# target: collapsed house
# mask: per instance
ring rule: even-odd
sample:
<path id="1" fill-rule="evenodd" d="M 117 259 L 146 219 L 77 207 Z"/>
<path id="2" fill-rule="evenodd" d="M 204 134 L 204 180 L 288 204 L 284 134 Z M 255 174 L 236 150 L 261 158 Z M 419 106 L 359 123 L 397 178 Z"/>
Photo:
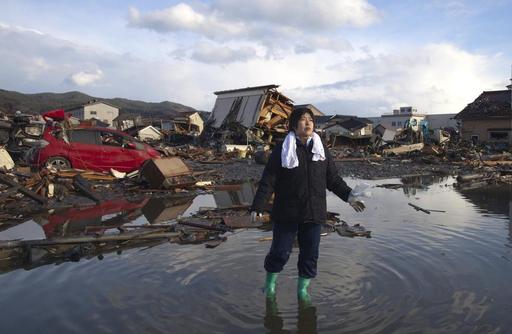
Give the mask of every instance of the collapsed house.
<path id="1" fill-rule="evenodd" d="M 199 113 L 200 112 L 194 111 L 188 112 L 180 112 L 180 114 L 174 117 L 171 121 L 173 125 L 175 131 L 182 133 L 192 133 L 199 134 L 203 131 L 204 127 L 204 122 L 202 118 Z"/>
<path id="2" fill-rule="evenodd" d="M 214 93 L 217 97 L 214 107 L 203 134 L 203 141 L 219 140 L 225 143 L 244 144 L 249 142 L 254 143 L 270 143 L 275 136 L 284 136 L 287 131 L 287 121 L 293 109 L 293 101 L 281 93 L 277 91 L 278 85 L 268 85 L 232 90 L 218 91 Z"/>

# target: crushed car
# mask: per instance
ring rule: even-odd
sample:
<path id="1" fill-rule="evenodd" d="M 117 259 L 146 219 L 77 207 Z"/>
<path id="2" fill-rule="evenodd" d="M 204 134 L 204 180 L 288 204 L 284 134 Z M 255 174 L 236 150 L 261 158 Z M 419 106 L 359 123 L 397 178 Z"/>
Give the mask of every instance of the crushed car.
<path id="1" fill-rule="evenodd" d="M 159 153 L 151 147 L 122 132 L 113 129 L 89 127 L 65 129 L 59 126 L 47 126 L 39 143 L 27 153 L 26 161 L 31 167 L 40 168 L 44 167 L 87 169 L 97 171 L 108 171 L 112 169 L 122 172 L 131 172 L 140 168 L 146 161 L 161 157 Z"/>

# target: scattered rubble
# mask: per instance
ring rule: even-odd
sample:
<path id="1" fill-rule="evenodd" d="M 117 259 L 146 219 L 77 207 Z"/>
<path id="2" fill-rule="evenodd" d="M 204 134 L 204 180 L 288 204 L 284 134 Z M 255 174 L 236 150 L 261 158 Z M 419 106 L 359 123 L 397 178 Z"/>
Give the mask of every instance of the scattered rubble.
<path id="1" fill-rule="evenodd" d="M 217 92 L 218 98 L 209 121 L 204 128 L 197 113 L 174 119 L 168 126 L 161 122 L 161 136 L 149 138 L 153 127 L 136 128 L 139 137 L 143 136 L 146 128 L 146 138 L 151 146 L 132 139 L 128 142 L 122 140 L 117 145 L 120 150 L 155 149 L 161 156 L 145 160 L 136 170 L 108 168 L 93 170 L 72 168 L 68 165 L 33 167 L 25 159 L 41 142 L 46 129 L 56 128 L 55 136 L 69 142 L 72 129 L 88 127 L 84 124 L 74 124 L 62 109 L 51 111 L 40 117 L 17 114 L 9 120 L 0 120 L 0 153 L 0 231 L 32 221 L 42 225 L 46 239 L 0 241 L 0 272 L 19 267 L 32 268 L 45 264 L 79 260 L 135 247 L 151 247 L 167 242 L 182 244 L 199 243 L 209 248 L 219 247 L 237 230 L 256 228 L 269 230 L 271 226 L 268 214 L 256 223 L 251 222 L 248 212 L 255 186 L 240 186 L 241 181 L 259 181 L 272 147 L 287 134 L 287 121 L 293 107 L 293 101 L 276 90 L 277 86 L 271 85 L 247 89 Z M 423 187 L 421 178 L 430 175 L 453 175 L 457 181 L 455 187 L 469 189 L 503 183 L 512 184 L 512 153 L 501 147 L 480 145 L 458 141 L 455 135 L 443 130 L 428 132 L 424 123 L 393 131 L 380 126 L 362 140 L 350 139 L 336 142 L 336 134 L 331 142 L 325 140 L 339 169 L 339 175 L 366 179 L 399 178 L 403 182 L 378 185 L 383 188 L 410 191 Z M 330 213 L 322 234 L 336 232 L 343 237 L 370 236 L 371 232 L 358 224 L 352 226 Z M 183 216 L 198 193 L 214 193 L 217 204 L 226 203 L 215 208 L 201 208 L 192 215 Z M 422 208 L 409 202 L 410 207 L 427 214 L 443 211 Z M 143 215 L 150 224 L 134 224 L 135 219 Z M 111 146 L 115 144 L 101 137 L 101 145 Z M 236 196 L 220 196 L 221 191 L 235 192 Z M 72 222 L 80 219 L 91 223 L 80 225 Z M 419 178 L 410 182 L 407 176 Z"/>

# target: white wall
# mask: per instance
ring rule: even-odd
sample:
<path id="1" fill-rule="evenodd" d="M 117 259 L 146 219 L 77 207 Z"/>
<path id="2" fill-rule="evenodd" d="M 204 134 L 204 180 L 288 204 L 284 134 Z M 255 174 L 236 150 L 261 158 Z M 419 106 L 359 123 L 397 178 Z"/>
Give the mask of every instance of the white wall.
<path id="1" fill-rule="evenodd" d="M 92 103 L 94 104 L 85 105 L 83 108 L 84 112 L 83 119 L 88 119 L 95 118 L 109 124 L 111 127 L 114 119 L 119 116 L 119 109 L 115 107 L 108 105 L 104 103 Z"/>
<path id="2" fill-rule="evenodd" d="M 380 124 L 381 124 L 388 129 L 395 130 L 402 128 L 403 128 L 407 120 L 411 121 L 416 118 L 416 126 L 411 127 L 415 130 L 419 129 L 418 128 L 419 122 L 425 118 L 425 116 L 411 115 L 392 115 L 394 116 L 389 116 L 381 117 L 382 120 Z"/>

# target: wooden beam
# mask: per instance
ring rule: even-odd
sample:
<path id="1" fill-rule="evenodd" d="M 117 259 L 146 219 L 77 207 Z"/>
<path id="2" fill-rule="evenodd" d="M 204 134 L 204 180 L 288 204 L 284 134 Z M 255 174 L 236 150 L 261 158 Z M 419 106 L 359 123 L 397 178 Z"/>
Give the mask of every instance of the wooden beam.
<path id="1" fill-rule="evenodd" d="M 418 144 L 407 145 L 403 145 L 395 148 L 385 149 L 383 150 L 383 154 L 390 154 L 392 153 L 397 155 L 411 152 L 416 151 L 422 150 L 424 146 L 424 143 L 416 143 Z"/>
<path id="2" fill-rule="evenodd" d="M 27 196 L 41 204 L 45 205 L 47 204 L 47 200 L 43 197 L 28 189 L 7 177 L 6 175 L 0 175 L 0 183 L 2 183 L 11 187 L 19 188 L 18 189 L 18 191 L 24 195 Z"/>

